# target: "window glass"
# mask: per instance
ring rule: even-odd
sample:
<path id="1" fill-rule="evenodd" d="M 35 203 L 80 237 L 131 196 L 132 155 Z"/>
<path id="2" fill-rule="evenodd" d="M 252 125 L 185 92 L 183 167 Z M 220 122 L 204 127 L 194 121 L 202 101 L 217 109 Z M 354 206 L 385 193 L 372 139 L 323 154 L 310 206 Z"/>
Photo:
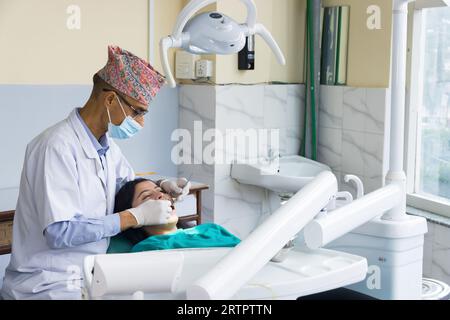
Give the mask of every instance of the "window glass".
<path id="1" fill-rule="evenodd" d="M 445 201 L 450 201 L 450 8 L 437 8 L 424 10 L 424 26 L 425 38 L 424 57 L 423 98 L 420 106 L 418 128 L 418 151 L 418 169 L 416 177 L 416 193 L 432 197 L 437 197 Z"/>

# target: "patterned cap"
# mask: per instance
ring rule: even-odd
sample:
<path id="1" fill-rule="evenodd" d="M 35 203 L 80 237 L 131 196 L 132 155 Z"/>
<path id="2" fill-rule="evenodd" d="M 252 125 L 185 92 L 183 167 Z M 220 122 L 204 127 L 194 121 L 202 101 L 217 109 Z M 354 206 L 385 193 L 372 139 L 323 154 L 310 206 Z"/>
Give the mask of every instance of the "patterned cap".
<path id="1" fill-rule="evenodd" d="M 165 78 L 148 63 L 142 59 L 127 51 L 122 49 L 117 46 L 108 46 L 108 61 L 105 67 L 97 73 L 103 80 L 121 93 L 126 95 L 148 106 L 165 82 Z"/>

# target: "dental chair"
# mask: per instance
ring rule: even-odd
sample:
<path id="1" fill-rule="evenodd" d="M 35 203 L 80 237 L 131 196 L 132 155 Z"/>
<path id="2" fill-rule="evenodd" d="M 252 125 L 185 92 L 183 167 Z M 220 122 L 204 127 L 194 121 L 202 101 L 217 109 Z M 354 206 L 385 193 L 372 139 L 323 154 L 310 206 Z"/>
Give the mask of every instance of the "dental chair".
<path id="1" fill-rule="evenodd" d="M 191 249 L 146 252 L 127 254 L 87 256 L 84 263 L 84 281 L 83 298 L 88 299 L 142 299 L 237 300 L 267 300 L 278 299 L 289 300 L 342 287 L 359 282 L 365 279 L 368 267 L 366 258 L 342 252 L 325 249 L 309 250 L 300 236 L 292 241 L 307 224 L 311 222 L 337 192 L 337 180 L 331 172 L 323 172 L 316 179 L 301 190 L 261 225 L 235 248 Z M 286 247 L 287 242 L 292 246 Z"/>

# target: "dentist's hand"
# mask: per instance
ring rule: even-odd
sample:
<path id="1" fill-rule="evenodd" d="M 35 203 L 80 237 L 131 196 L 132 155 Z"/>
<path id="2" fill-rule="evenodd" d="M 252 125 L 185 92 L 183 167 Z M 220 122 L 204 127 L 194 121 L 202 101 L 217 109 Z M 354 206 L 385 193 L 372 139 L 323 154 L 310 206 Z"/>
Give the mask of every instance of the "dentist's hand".
<path id="1" fill-rule="evenodd" d="M 182 201 L 185 196 L 189 194 L 190 190 L 191 184 L 186 178 L 180 178 L 175 181 L 167 180 L 167 179 L 160 182 L 159 184 L 162 190 L 174 198 L 178 201 Z"/>
<path id="2" fill-rule="evenodd" d="M 170 201 L 162 200 L 148 200 L 137 207 L 127 210 L 129 212 L 133 215 L 137 222 L 137 225 L 132 228 L 139 228 L 145 226 L 150 226 L 163 225 L 167 224 L 171 216 L 173 210 L 171 206 L 172 205 Z"/>

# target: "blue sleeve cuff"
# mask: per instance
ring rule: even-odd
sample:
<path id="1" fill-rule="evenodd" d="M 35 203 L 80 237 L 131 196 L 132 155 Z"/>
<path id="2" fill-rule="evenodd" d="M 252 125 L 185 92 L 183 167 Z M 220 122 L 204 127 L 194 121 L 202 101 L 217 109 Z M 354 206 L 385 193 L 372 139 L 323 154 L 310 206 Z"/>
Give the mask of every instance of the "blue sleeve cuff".
<path id="1" fill-rule="evenodd" d="M 119 214 L 114 214 L 110 215 L 107 215 L 104 219 L 104 227 L 105 237 L 112 237 L 120 233 L 121 231 L 120 218 Z"/>

